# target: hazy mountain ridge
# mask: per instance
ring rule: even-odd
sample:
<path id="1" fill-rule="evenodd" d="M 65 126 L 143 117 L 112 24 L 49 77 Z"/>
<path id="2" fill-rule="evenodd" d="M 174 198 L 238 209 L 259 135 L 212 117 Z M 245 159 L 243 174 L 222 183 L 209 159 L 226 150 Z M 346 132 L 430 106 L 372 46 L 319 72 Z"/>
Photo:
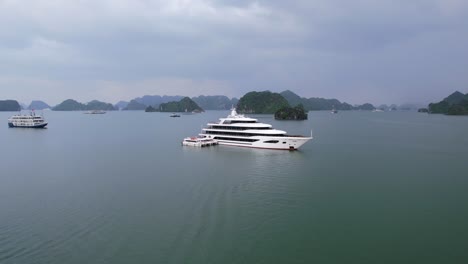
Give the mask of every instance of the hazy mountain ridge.
<path id="1" fill-rule="evenodd" d="M 21 110 L 27 110 L 28 108 L 28 107 L 25 103 L 19 102 L 18 103 L 20 104 Z"/>
<path id="2" fill-rule="evenodd" d="M 280 93 L 288 102 L 292 106 L 300 105 L 301 103 L 306 111 L 323 110 L 330 110 L 334 109 L 339 110 L 372 110 L 376 108 L 373 105 L 368 103 L 361 105 L 352 106 L 352 105 L 345 102 L 341 102 L 337 99 L 328 99 L 315 97 L 309 98 L 302 97 L 289 90 L 287 90 Z"/>
<path id="3" fill-rule="evenodd" d="M 207 96 L 201 95 L 196 97 L 192 97 L 191 99 L 195 102 L 202 108 L 206 110 L 228 110 L 232 108 L 234 106 L 236 106 L 239 100 L 237 98 L 233 98 L 231 99 L 226 96 L 221 95 Z"/>
<path id="4" fill-rule="evenodd" d="M 123 110 L 145 110 L 147 106 L 141 103 L 136 100 L 131 100 Z"/>
<path id="5" fill-rule="evenodd" d="M 145 107 L 151 106 L 157 109 L 161 104 L 166 103 L 173 102 L 177 102 L 185 98 L 187 96 L 173 96 L 147 95 L 143 95 L 145 96 L 135 98 L 131 101 L 134 101 L 129 108 L 127 102 L 121 101 L 114 106 L 118 107 L 119 109 L 134 110 L 141 110 L 143 104 Z M 202 108 L 206 110 L 228 110 L 237 104 L 239 100 L 236 98 L 230 98 L 226 96 L 222 95 L 201 95 L 194 97 L 190 98 Z"/>
<path id="6" fill-rule="evenodd" d="M 156 95 L 144 95 L 144 96 L 133 99 L 137 102 L 146 106 L 158 106 L 163 103 L 166 103 L 175 101 L 179 101 L 185 97 L 183 96 L 178 96 L 180 95 L 175 96 L 171 96 L 163 95 L 164 96 Z"/>
<path id="7" fill-rule="evenodd" d="M 125 101 L 120 101 L 118 102 L 113 106 L 117 109 L 120 110 L 122 110 L 128 106 L 129 102 Z"/>
<path id="8" fill-rule="evenodd" d="M 33 100 L 27 108 L 27 109 L 32 110 L 39 110 L 50 109 L 51 107 L 51 106 L 44 102 L 39 100 Z"/>
<path id="9" fill-rule="evenodd" d="M 377 108 L 385 111 L 392 110 L 415 110 L 423 106 L 422 104 L 403 104 L 399 106 L 393 104 L 389 106 L 383 104 L 376 108 L 373 104 L 368 103 L 360 105 L 352 105 L 333 98 L 329 99 L 325 98 L 315 97 L 308 98 L 299 96 L 299 95 L 289 90 L 278 93 L 288 102 L 289 106 L 294 107 L 301 103 L 306 111 L 321 110 L 330 110 L 334 108 L 337 110 L 372 110 Z M 178 95 L 174 96 L 161 95 L 146 95 L 135 98 L 129 102 L 125 101 L 118 101 L 112 108 L 106 103 L 100 107 L 104 110 L 145 110 L 149 105 L 157 109 L 161 103 L 176 102 L 186 97 Z M 239 101 L 236 97 L 230 98 L 223 95 L 201 95 L 190 98 L 201 108 L 207 110 L 227 110 L 234 106 L 238 105 Z M 86 104 L 79 103 L 75 100 L 69 99 L 77 103 L 68 102 L 69 106 L 60 111 L 78 111 L 89 110 Z M 53 107 L 44 102 L 39 100 L 34 100 L 27 109 L 34 109 L 39 110 Z M 62 105 L 66 100 L 55 107 L 54 110 L 61 109 Z M 64 110 L 68 108 L 73 110 Z M 452 97 L 448 98 L 449 102 Z"/>

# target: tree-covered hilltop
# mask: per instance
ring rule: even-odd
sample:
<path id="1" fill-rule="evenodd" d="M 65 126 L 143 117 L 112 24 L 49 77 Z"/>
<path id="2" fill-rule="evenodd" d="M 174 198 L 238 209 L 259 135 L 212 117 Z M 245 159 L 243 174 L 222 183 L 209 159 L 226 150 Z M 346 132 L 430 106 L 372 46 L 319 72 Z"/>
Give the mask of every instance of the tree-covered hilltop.
<path id="1" fill-rule="evenodd" d="M 372 110 L 376 108 L 370 104 L 366 104 L 353 106 L 345 102 L 341 102 L 336 99 L 331 99 L 319 98 L 315 97 L 309 98 L 302 97 L 289 90 L 287 90 L 280 93 L 288 102 L 291 105 L 296 105 L 303 104 L 305 111 L 328 110 L 336 109 L 337 110 Z"/>
<path id="2" fill-rule="evenodd" d="M 88 110 L 95 110 L 112 111 L 117 109 L 110 103 L 107 103 L 95 100 L 94 100 L 86 104 L 87 111 Z"/>
<path id="3" fill-rule="evenodd" d="M 157 108 L 159 112 L 194 112 L 192 111 L 198 112 L 202 112 L 204 111 L 198 104 L 188 97 L 186 97 L 177 102 L 176 101 L 172 102 L 164 103 L 160 104 L 158 108 Z M 147 108 L 146 110 L 152 110 Z"/>
<path id="4" fill-rule="evenodd" d="M 306 113 L 304 108 L 302 104 L 300 104 L 295 107 L 288 107 L 290 106 L 283 107 L 277 111 L 276 111 L 274 115 L 275 119 L 280 120 L 307 120 L 308 118 L 308 114 Z"/>
<path id="5" fill-rule="evenodd" d="M 29 105 L 27 109 L 32 110 L 39 110 L 50 109 L 51 107 L 46 103 L 42 101 L 37 100 L 33 100 L 35 101 L 32 101 L 30 105 Z"/>
<path id="6" fill-rule="evenodd" d="M 438 103 L 431 103 L 428 108 L 430 113 L 438 113 L 450 115 L 468 115 L 468 93 L 464 94 L 458 91 L 456 91 Z"/>
<path id="7" fill-rule="evenodd" d="M 122 110 L 126 108 L 128 106 L 129 102 L 125 101 L 121 101 L 117 102 L 114 106 L 117 110 Z"/>
<path id="8" fill-rule="evenodd" d="M 192 100 L 197 103 L 200 107 L 206 110 L 228 110 L 230 109 L 238 103 L 238 99 L 236 98 L 229 99 L 227 96 L 216 95 L 214 96 L 207 96 L 201 95 L 197 97 L 192 97 Z"/>
<path id="9" fill-rule="evenodd" d="M 58 105 L 52 108 L 54 109 L 51 110 L 56 111 L 82 111 L 86 110 L 86 105 L 83 104 L 76 101 L 72 99 L 67 99 Z"/>
<path id="10" fill-rule="evenodd" d="M 0 100 L 0 111 L 20 111 L 21 109 L 21 107 L 19 103 L 15 100 Z"/>
<path id="11" fill-rule="evenodd" d="M 72 99 L 68 99 L 51 109 L 54 111 L 80 111 L 95 110 L 99 110 L 110 111 L 115 110 L 114 106 L 113 105 L 109 103 L 105 103 L 100 101 L 94 100 L 86 104 L 81 103 L 76 101 Z"/>
<path id="12" fill-rule="evenodd" d="M 284 107 L 289 107 L 289 103 L 284 97 L 277 93 L 273 93 L 269 91 L 264 91 L 262 92 L 250 92 L 244 95 L 239 101 L 237 105 L 237 111 L 242 113 L 265 114 L 273 114 L 280 109 Z"/>
<path id="13" fill-rule="evenodd" d="M 135 100 L 131 100 L 123 110 L 145 110 L 147 106 Z"/>

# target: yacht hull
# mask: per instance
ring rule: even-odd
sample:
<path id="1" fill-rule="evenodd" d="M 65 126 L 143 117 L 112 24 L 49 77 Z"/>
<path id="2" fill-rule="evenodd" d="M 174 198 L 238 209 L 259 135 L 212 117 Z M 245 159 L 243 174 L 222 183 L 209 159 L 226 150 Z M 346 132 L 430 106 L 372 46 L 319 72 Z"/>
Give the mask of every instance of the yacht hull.
<path id="1" fill-rule="evenodd" d="M 46 127 L 48 123 L 38 124 L 40 125 L 23 126 L 19 126 L 12 123 L 8 123 L 8 126 L 11 128 L 44 128 Z"/>
<path id="2" fill-rule="evenodd" d="M 281 150 L 297 150 L 303 145 L 307 142 L 313 138 L 310 137 L 281 137 L 276 138 L 270 137 L 266 138 L 262 138 L 257 141 L 253 142 L 240 142 L 235 140 L 219 139 L 215 137 L 213 138 L 217 140 L 219 145 L 252 148 L 262 149 Z"/>

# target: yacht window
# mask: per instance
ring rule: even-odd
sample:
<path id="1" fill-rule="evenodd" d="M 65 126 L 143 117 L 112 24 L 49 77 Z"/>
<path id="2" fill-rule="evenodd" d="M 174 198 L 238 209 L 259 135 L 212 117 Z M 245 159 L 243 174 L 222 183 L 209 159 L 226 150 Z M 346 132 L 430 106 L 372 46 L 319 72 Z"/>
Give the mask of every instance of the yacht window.
<path id="1" fill-rule="evenodd" d="M 277 143 L 280 141 L 276 140 L 271 140 L 267 141 L 262 142 L 264 143 Z"/>

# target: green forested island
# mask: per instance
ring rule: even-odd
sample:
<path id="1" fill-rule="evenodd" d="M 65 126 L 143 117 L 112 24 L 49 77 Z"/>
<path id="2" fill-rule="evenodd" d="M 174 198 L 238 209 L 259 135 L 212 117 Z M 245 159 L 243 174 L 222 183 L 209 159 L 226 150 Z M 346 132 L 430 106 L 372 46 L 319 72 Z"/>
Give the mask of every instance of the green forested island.
<path id="1" fill-rule="evenodd" d="M 289 107 L 289 103 L 284 97 L 277 93 L 273 93 L 269 91 L 264 91 L 262 92 L 249 92 L 239 99 L 237 106 L 237 111 L 241 113 L 264 114 L 273 114 L 283 107 Z"/>
<path id="2" fill-rule="evenodd" d="M 330 110 L 334 109 L 339 110 L 374 110 L 375 108 L 372 104 L 368 103 L 361 105 L 353 106 L 347 103 L 343 103 L 336 99 L 312 98 L 307 98 L 301 97 L 291 91 L 287 90 L 279 94 L 268 91 L 260 92 L 250 92 L 243 96 L 239 101 L 237 108 L 239 112 L 259 114 L 272 114 L 284 107 L 288 107 L 302 105 L 305 112 L 319 110 Z"/>
<path id="3" fill-rule="evenodd" d="M 64 101 L 58 105 L 52 108 L 54 109 L 51 110 L 58 111 L 81 111 L 86 110 L 86 106 L 83 104 L 76 101 L 72 99 L 69 99 Z"/>
<path id="4" fill-rule="evenodd" d="M 99 101 L 95 100 L 92 101 L 86 104 L 87 110 L 97 110 L 110 111 L 117 110 L 112 104 Z"/>
<path id="5" fill-rule="evenodd" d="M 21 107 L 19 103 L 15 100 L 0 100 L 0 111 L 20 111 L 21 109 Z"/>
<path id="6" fill-rule="evenodd" d="M 464 94 L 458 91 L 456 91 L 441 101 L 437 103 L 431 103 L 428 108 L 430 113 L 438 113 L 450 115 L 468 115 L 468 93 Z"/>
<path id="7" fill-rule="evenodd" d="M 148 106 L 145 110 L 147 112 L 203 112 L 204 110 L 196 103 L 191 99 L 189 97 L 185 97 L 179 101 L 176 101 L 165 103 L 160 104 L 157 108 L 152 106 Z"/>
<path id="8" fill-rule="evenodd" d="M 283 107 L 277 111 L 276 111 L 274 115 L 275 119 L 280 120 L 307 120 L 308 118 L 308 114 L 306 113 L 302 104 L 300 104 L 295 107 L 291 107 L 287 106 Z"/>
<path id="9" fill-rule="evenodd" d="M 94 100 L 86 104 L 81 103 L 76 101 L 72 99 L 68 99 L 53 108 L 52 110 L 57 111 L 80 111 L 95 110 L 99 110 L 110 111 L 115 110 L 114 106 L 112 104 L 108 103 L 101 102 L 96 100 Z"/>

